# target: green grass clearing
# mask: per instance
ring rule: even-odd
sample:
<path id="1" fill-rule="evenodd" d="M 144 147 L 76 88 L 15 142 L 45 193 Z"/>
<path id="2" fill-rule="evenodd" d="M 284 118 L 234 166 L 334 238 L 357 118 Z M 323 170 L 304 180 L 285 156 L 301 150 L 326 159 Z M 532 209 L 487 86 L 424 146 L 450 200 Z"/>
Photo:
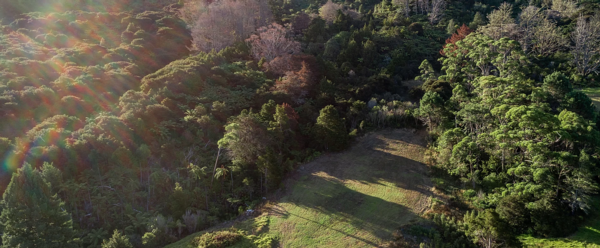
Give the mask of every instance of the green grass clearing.
<path id="1" fill-rule="evenodd" d="M 287 182 L 283 196 L 278 199 L 276 204 L 267 207 L 261 217 L 237 224 L 239 228 L 250 234 L 259 238 L 275 240 L 270 245 L 284 247 L 378 247 L 391 240 L 393 231 L 406 224 L 421 220 L 420 214 L 429 208 L 432 184 L 427 174 L 427 167 L 424 163 L 425 142 L 423 133 L 416 133 L 411 130 L 389 130 L 372 133 L 362 138 L 350 149 L 341 153 L 325 155 L 310 163 L 300 167 L 293 177 Z M 184 248 L 194 237 L 189 237 L 167 247 L 172 248 Z M 261 226 L 261 231 L 254 230 L 253 223 L 267 217 L 267 224 Z M 254 241 L 250 246 L 233 246 L 236 247 L 261 247 Z M 197 236 L 203 233 L 198 233 L 191 236 Z"/>

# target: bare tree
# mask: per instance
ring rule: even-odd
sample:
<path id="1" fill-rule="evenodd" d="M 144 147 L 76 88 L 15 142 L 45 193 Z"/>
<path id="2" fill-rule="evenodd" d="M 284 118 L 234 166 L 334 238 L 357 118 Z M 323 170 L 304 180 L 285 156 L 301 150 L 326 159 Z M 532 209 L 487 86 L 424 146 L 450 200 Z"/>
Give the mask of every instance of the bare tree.
<path id="1" fill-rule="evenodd" d="M 191 29 L 195 24 L 200 17 L 202 13 L 206 11 L 207 9 L 206 10 L 207 5 L 202 1 L 198 0 L 188 0 L 184 2 L 184 6 L 180 9 L 178 11 L 179 16 L 188 26 Z"/>
<path id="2" fill-rule="evenodd" d="M 535 29 L 534 32 L 535 43 L 533 47 L 533 53 L 543 56 L 547 56 L 554 53 L 559 50 L 568 45 L 568 41 L 560 32 L 557 27 L 556 23 L 546 18 L 544 18 Z"/>
<path id="3" fill-rule="evenodd" d="M 327 21 L 329 23 L 333 23 L 333 22 L 336 18 L 338 14 L 338 11 L 343 10 L 343 6 L 340 4 L 334 3 L 330 0 L 328 0 L 326 4 L 322 6 L 319 10 L 319 13 L 320 17 Z"/>
<path id="4" fill-rule="evenodd" d="M 411 12 L 410 1 L 411 0 L 394 0 L 394 4 L 398 6 L 399 6 L 400 11 L 407 17 L 409 17 Z"/>
<path id="5" fill-rule="evenodd" d="M 573 56 L 573 63 L 576 67 L 579 74 L 586 76 L 594 72 L 598 74 L 598 69 L 600 65 L 600 14 L 596 14 L 588 21 L 585 17 L 581 16 L 578 18 L 576 27 L 571 36 L 574 44 L 575 44 L 571 51 Z"/>
<path id="6" fill-rule="evenodd" d="M 522 50 L 527 53 L 530 52 L 534 38 L 535 30 L 540 24 L 544 17 L 542 12 L 540 8 L 533 6 L 528 6 L 527 8 L 523 9 L 519 16 L 519 22 L 520 36 L 518 40 L 522 46 Z"/>
<path id="7" fill-rule="evenodd" d="M 518 37 L 518 28 L 514 20 L 511 16 L 513 11 L 512 12 L 513 5 L 505 2 L 504 1 L 498 9 L 491 12 L 488 16 L 489 24 L 479 27 L 478 31 L 493 38 L 497 40 L 503 37 L 508 37 L 516 40 Z"/>
<path id="8" fill-rule="evenodd" d="M 576 1 L 572 0 L 552 0 L 552 5 L 551 9 L 560 12 L 561 16 L 565 17 L 569 17 L 576 13 L 578 10 Z"/>
<path id="9" fill-rule="evenodd" d="M 358 19 L 362 16 L 358 12 L 352 9 L 348 9 L 344 7 L 344 6 L 340 4 L 334 3 L 330 0 L 328 0 L 328 2 L 319 9 L 319 16 L 325 20 L 330 24 L 337 18 L 339 11 L 347 15 L 353 19 Z"/>
<path id="10" fill-rule="evenodd" d="M 191 20 L 196 19 L 191 26 L 192 35 L 195 47 L 200 50 L 207 51 L 214 49 L 218 51 L 230 45 L 247 37 L 259 27 L 266 25 L 271 22 L 272 16 L 267 0 L 220 0 L 212 3 L 191 1 L 187 3 L 191 9 L 183 10 L 179 13 L 184 19 Z"/>
<path id="11" fill-rule="evenodd" d="M 440 20 L 444 13 L 446 7 L 446 3 L 445 0 L 432 0 L 431 3 L 431 9 L 429 13 L 429 19 L 430 23 L 434 24 L 438 22 Z"/>
<path id="12" fill-rule="evenodd" d="M 417 3 L 419 7 L 420 13 L 420 14 L 424 14 L 429 12 L 430 10 L 430 5 L 429 0 L 417 0 Z"/>
<path id="13" fill-rule="evenodd" d="M 297 53 L 301 50 L 301 44 L 289 37 L 290 31 L 289 29 L 276 23 L 274 23 L 266 27 L 261 27 L 258 31 L 258 35 L 251 35 L 249 39 L 245 40 L 252 46 L 252 52 L 256 60 L 263 58 L 268 62 L 279 56 Z"/>

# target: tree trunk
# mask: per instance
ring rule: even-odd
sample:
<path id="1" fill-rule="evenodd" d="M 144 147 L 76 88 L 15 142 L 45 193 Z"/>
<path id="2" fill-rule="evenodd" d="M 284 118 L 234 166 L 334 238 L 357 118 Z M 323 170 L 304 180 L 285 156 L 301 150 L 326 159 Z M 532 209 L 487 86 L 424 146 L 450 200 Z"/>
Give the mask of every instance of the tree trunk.
<path id="1" fill-rule="evenodd" d="M 216 170 L 216 169 L 220 155 L 221 150 L 220 146 L 218 152 L 217 156 L 213 170 L 213 171 L 211 179 L 211 189 L 212 187 L 212 183 L 213 183 Z"/>

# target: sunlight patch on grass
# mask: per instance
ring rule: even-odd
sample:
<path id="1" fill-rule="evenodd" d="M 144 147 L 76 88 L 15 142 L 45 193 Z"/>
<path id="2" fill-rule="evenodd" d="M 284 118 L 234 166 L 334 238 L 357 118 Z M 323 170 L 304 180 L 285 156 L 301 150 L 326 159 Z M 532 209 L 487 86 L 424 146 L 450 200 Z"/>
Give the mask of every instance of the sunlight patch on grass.
<path id="1" fill-rule="evenodd" d="M 431 183 L 426 174 L 426 167 L 422 162 L 425 149 L 423 141 L 418 141 L 421 137 L 407 130 L 396 130 L 371 134 L 361 139 L 352 149 L 343 153 L 324 156 L 305 166 L 306 171 L 270 213 L 273 218 L 272 230 L 280 239 L 280 245 L 284 247 L 371 247 L 380 246 L 390 239 L 392 232 L 404 224 L 420 219 L 419 214 L 429 202 L 429 191 Z"/>

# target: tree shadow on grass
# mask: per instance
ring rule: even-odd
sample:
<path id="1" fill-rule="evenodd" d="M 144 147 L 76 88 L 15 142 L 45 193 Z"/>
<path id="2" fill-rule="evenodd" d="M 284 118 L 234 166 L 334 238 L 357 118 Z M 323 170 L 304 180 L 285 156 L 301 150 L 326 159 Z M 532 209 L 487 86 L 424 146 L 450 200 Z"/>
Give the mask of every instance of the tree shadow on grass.
<path id="1" fill-rule="evenodd" d="M 395 130 L 379 132 L 363 138 L 346 152 L 326 155 L 307 165 L 300 170 L 301 179 L 295 182 L 288 190 L 287 196 L 278 201 L 323 213 L 323 217 L 291 209 L 277 208 L 272 209 L 271 213 L 286 219 L 295 217 L 315 225 L 314 229 L 323 228 L 337 232 L 371 246 L 377 246 L 373 240 L 368 240 L 347 231 L 343 223 L 348 223 L 355 229 L 366 232 L 381 240 L 390 240 L 392 231 L 418 217 L 414 212 L 418 207 L 406 206 L 371 195 L 365 194 L 376 187 L 379 195 L 383 194 L 396 200 L 405 196 L 396 194 L 405 194 L 410 193 L 412 197 L 422 197 L 411 201 L 422 204 L 427 202 L 420 198 L 431 196 L 431 182 L 427 175 L 428 170 L 426 165 L 413 159 L 423 154 L 411 154 L 411 152 L 422 152 L 424 148 L 423 137 L 408 130 Z M 305 232 L 304 235 L 319 234 L 314 230 L 294 230 L 294 232 Z M 386 192 L 382 192 L 382 186 L 390 188 Z M 421 206 L 421 211 L 427 206 Z M 361 192 L 355 190 L 357 187 Z"/>
<path id="2" fill-rule="evenodd" d="M 413 133 L 408 130 L 387 130 L 363 138 L 349 150 L 341 153 L 326 155 L 306 166 L 310 168 L 302 173 L 306 176 L 322 172 L 340 180 L 355 181 L 364 184 L 376 184 L 383 185 L 382 182 L 392 183 L 395 187 L 418 192 L 424 195 L 431 195 L 431 189 L 433 185 L 429 178 L 427 165 L 412 158 L 424 156 L 420 154 L 410 154 L 414 153 L 421 153 L 425 151 L 423 134 Z"/>
<path id="3" fill-rule="evenodd" d="M 392 237 L 391 232 L 417 216 L 407 207 L 372 196 L 361 193 L 348 188 L 342 183 L 333 179 L 327 179 L 317 176 L 308 179 L 307 183 L 300 183 L 295 186 L 294 191 L 291 195 L 280 200 L 283 203 L 288 203 L 319 212 L 325 215 L 315 219 L 315 215 L 301 215 L 282 208 L 274 208 L 269 212 L 284 219 L 294 217 L 302 219 L 315 227 L 308 230 L 297 230 L 317 234 L 317 230 L 322 228 L 340 233 L 347 237 L 363 242 L 368 245 L 375 246 L 379 245 L 374 242 L 340 229 L 340 225 L 347 229 L 348 223 L 355 229 L 367 232 L 381 240 L 388 240 Z"/>

